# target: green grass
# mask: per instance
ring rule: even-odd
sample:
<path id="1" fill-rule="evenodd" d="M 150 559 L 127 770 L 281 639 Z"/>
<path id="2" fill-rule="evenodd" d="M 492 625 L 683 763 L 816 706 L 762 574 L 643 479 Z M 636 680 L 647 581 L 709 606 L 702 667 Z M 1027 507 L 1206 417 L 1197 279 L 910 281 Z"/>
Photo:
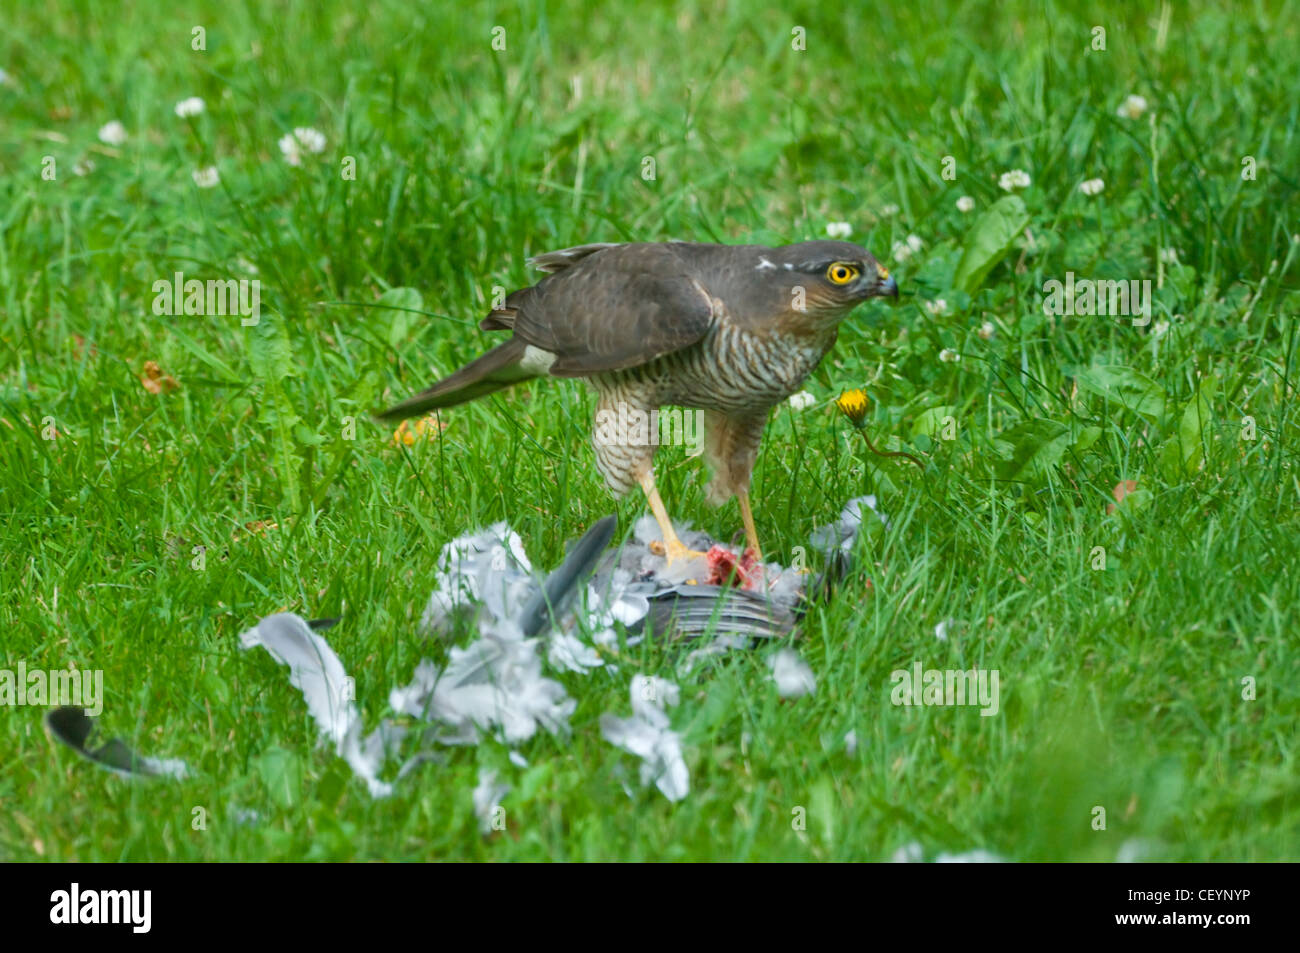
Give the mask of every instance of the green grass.
<path id="1" fill-rule="evenodd" d="M 103 669 L 107 695 L 100 727 L 151 754 L 188 758 L 194 779 L 135 785 L 101 772 L 45 738 L 38 707 L 0 709 L 0 857 L 7 859 L 884 859 L 913 839 L 932 852 L 985 848 L 1016 860 L 1109 860 L 1133 837 L 1167 860 L 1294 860 L 1300 821 L 1296 419 L 1300 121 L 1296 2 L 1156 6 L 1002 3 L 995 15 L 929 2 L 856 9 L 804 2 L 769 11 L 747 3 L 465 5 L 201 2 L 183 17 L 151 3 L 13 0 L 0 22 L 0 338 L 0 613 L 6 667 Z M 317 739 L 301 699 L 266 653 L 237 651 L 237 634 L 273 610 L 346 618 L 330 635 L 372 723 L 421 657 L 447 651 L 415 633 L 441 545 L 490 521 L 509 520 L 538 565 L 555 565 L 566 541 L 615 508 L 625 533 L 643 503 L 607 497 L 587 446 L 591 397 L 577 384 L 537 386 L 443 414 L 444 435 L 401 449 L 367 415 L 487 347 L 475 325 L 494 293 L 532 282 L 527 255 L 597 239 L 797 242 L 840 220 L 894 270 L 904 294 L 897 308 L 871 302 L 845 323 L 837 349 L 808 383 L 818 407 L 775 414 L 754 479 L 758 526 L 772 557 L 785 560 L 851 496 L 875 491 L 894 522 L 861 552 L 864 570 L 808 622 L 799 650 L 819 677 L 814 697 L 778 700 L 761 650 L 686 681 L 673 721 L 684 733 L 693 791 L 676 806 L 651 789 L 629 800 L 619 783 L 637 764 L 599 738 L 599 713 L 626 714 L 632 673 L 675 676 L 676 649 L 638 648 L 617 675 L 559 676 L 579 702 L 571 742 L 540 735 L 521 748 L 532 768 L 510 767 L 501 746 L 451 750 L 378 802 Z M 890 672 L 919 660 L 933 668 L 997 668 L 1002 711 L 891 706 Z M 1027 228 L 971 294 L 956 287 L 958 261 L 1011 168 L 1028 171 Z M 1077 276 L 1152 280 L 1154 321 L 1044 315 L 1043 284 Z M 157 279 L 252 277 L 262 280 L 262 320 L 153 314 Z M 660 483 L 675 515 L 727 537 L 740 525 L 736 505 L 707 509 L 700 466 L 675 449 L 660 454 Z M 926 473 L 874 459 L 827 401 L 849 386 L 867 390 L 873 439 L 929 458 Z M 502 771 L 509 831 L 481 838 L 469 800 L 481 765 Z M 328 148 L 290 168 L 276 141 L 297 125 L 321 129 Z M 156 396 L 139 383 L 148 360 L 180 385 Z M 131 135 L 118 149 L 97 142 L 96 129 L 117 117 Z M 1130 92 L 1152 103 L 1140 120 L 1115 115 Z M 1129 479 L 1140 490 L 1108 516 L 1112 487 Z M 197 94 L 208 111 L 184 121 L 172 106 Z M 190 172 L 214 163 L 221 184 L 197 189 Z M 914 233 L 925 246 L 903 262 L 890 249 Z M 193 25 L 206 26 L 206 52 L 190 50 Z M 1106 27 L 1106 51 L 1090 51 L 1094 25 Z M 506 51 L 491 50 L 492 26 L 506 27 Z M 235 824 L 236 808 L 260 811 L 260 823 Z M 806 51 L 791 50 L 793 26 L 807 28 Z M 1093 176 L 1106 183 L 1095 198 L 1076 189 Z"/>

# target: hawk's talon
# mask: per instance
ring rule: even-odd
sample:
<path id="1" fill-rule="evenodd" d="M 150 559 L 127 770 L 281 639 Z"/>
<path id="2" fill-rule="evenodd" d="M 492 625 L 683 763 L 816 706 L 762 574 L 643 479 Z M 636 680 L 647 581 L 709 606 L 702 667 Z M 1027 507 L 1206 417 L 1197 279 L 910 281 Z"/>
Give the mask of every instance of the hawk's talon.
<path id="1" fill-rule="evenodd" d="M 669 566 L 679 559 L 692 559 L 706 557 L 707 553 L 690 549 L 678 539 L 673 539 L 666 544 L 660 540 L 652 540 L 647 547 L 653 555 L 665 557 Z M 694 582 L 692 579 L 687 582 Z"/>
<path id="2" fill-rule="evenodd" d="M 678 540 L 673 540 L 666 543 L 665 554 L 667 564 L 670 568 L 676 561 L 684 559 L 688 561 L 700 558 L 705 558 L 707 554 L 701 551 L 692 550 Z"/>

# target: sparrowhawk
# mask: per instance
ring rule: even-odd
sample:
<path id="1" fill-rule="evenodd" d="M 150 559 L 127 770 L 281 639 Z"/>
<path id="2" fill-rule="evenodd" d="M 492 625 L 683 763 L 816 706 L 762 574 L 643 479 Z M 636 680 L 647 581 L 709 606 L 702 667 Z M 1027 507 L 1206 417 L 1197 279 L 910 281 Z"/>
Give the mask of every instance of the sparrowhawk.
<path id="1" fill-rule="evenodd" d="M 598 394 L 597 421 L 633 411 L 646 415 L 666 404 L 703 411 L 704 458 L 714 472 L 707 496 L 716 506 L 737 495 L 749 547 L 762 560 L 749 497 L 751 473 L 770 409 L 796 392 L 835 342 L 840 322 L 860 303 L 871 297 L 899 295 L 896 283 L 866 249 L 845 241 L 813 241 L 779 247 L 685 243 L 588 244 L 540 255 L 529 262 L 549 274 L 533 286 L 514 291 L 479 324 L 485 330 L 511 330 L 512 337 L 423 392 L 381 413 L 381 419 L 398 419 L 456 405 L 536 377 L 587 378 Z M 657 441 L 596 439 L 596 462 L 610 491 L 621 497 L 639 482 L 662 531 L 669 562 L 693 554 L 679 541 L 656 487 L 652 463 Z"/>

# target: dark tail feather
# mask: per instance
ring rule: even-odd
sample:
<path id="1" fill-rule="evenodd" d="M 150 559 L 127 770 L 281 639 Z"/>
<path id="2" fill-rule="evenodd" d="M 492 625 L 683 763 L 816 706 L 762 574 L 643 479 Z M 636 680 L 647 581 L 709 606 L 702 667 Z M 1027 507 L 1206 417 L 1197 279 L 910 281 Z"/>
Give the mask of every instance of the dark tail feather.
<path id="1" fill-rule="evenodd" d="M 535 374 L 520 367 L 519 363 L 524 355 L 526 345 L 518 339 L 512 339 L 491 350 L 426 390 L 377 414 L 379 420 L 396 420 L 419 415 L 435 409 L 458 405 L 495 392 L 520 381 L 532 378 Z"/>
<path id="2" fill-rule="evenodd" d="M 610 515 L 597 522 L 570 550 L 560 567 L 551 573 L 521 610 L 518 620 L 522 633 L 528 638 L 541 633 L 562 615 L 578 590 L 578 586 L 589 575 L 604 552 L 617 528 L 617 516 Z"/>

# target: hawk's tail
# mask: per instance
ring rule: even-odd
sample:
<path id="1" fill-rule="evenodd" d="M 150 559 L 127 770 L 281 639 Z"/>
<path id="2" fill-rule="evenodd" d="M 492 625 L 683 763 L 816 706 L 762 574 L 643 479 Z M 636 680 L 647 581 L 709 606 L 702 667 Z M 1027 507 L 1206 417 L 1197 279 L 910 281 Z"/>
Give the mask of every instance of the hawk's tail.
<path id="1" fill-rule="evenodd" d="M 382 420 L 396 420 L 419 415 L 435 409 L 458 405 L 492 393 L 516 383 L 537 376 L 536 371 L 523 368 L 521 362 L 525 354 L 526 343 L 517 339 L 512 339 L 496 347 L 426 390 L 379 413 L 377 417 Z"/>

